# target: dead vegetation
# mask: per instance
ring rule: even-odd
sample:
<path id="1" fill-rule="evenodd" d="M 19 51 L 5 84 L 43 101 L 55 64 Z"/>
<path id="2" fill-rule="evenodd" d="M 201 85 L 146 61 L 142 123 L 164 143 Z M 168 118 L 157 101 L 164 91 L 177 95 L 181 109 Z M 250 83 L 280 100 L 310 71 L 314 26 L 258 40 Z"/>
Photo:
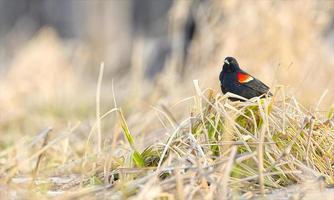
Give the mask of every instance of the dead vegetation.
<path id="1" fill-rule="evenodd" d="M 92 127 L 83 153 L 74 152 L 70 141 L 79 126 L 72 127 L 67 131 L 48 141 L 46 139 L 50 129 L 43 131 L 33 141 L 23 140 L 2 153 L 1 158 L 7 161 L 2 165 L 2 180 L 13 188 L 18 187 L 26 193 L 40 198 L 54 196 L 61 199 L 80 197 L 92 198 L 105 196 L 111 199 L 127 198 L 146 199 L 160 198 L 199 199 L 213 199 L 218 196 L 228 198 L 236 197 L 249 198 L 269 194 L 274 190 L 318 179 L 322 182 L 324 188 L 333 184 L 333 156 L 334 130 L 333 111 L 324 114 L 310 113 L 292 97 L 286 97 L 279 88 L 274 97 L 269 99 L 255 99 L 245 102 L 233 102 L 209 89 L 203 91 L 198 87 L 198 82 L 194 81 L 196 92 L 189 102 L 192 110 L 188 116 L 180 121 L 174 120 L 171 113 L 161 111 L 162 128 L 168 136 L 167 140 L 159 140 L 140 151 L 120 107 L 116 107 L 101 115 Z M 107 115 L 116 115 L 122 140 L 105 142 L 101 149 L 96 147 L 97 143 L 92 142 L 91 138 L 95 137 L 101 139 L 98 135 Z M 32 174 L 23 172 L 22 168 L 32 169 Z M 9 194 L 20 192 L 17 190 L 9 189 Z"/>

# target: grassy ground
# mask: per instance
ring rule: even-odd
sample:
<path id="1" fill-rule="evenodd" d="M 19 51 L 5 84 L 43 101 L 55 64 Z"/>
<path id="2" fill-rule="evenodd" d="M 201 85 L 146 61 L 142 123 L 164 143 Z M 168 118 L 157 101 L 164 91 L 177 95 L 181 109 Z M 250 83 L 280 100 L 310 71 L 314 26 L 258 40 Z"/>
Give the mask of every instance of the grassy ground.
<path id="1" fill-rule="evenodd" d="M 22 138 L 10 147 L 1 152 L 2 194 L 8 197 L 22 197 L 41 198 L 54 197 L 59 199 L 86 198 L 96 198 L 121 199 L 125 198 L 146 199 L 160 198 L 175 199 L 213 199 L 217 197 L 233 198 L 233 197 L 246 199 L 272 193 L 275 189 L 279 189 L 313 180 L 315 184 L 324 190 L 334 184 L 333 170 L 334 118 L 333 110 L 324 114 L 312 113 L 305 109 L 295 98 L 285 96 L 284 91 L 278 87 L 273 98 L 267 99 L 255 99 L 245 102 L 233 102 L 211 89 L 200 90 L 198 81 L 194 81 L 195 94 L 181 101 L 191 108 L 189 113 L 185 114 L 179 121 L 166 106 L 155 108 L 161 125 L 150 133 L 142 129 L 140 134 L 148 141 L 154 138 L 155 142 L 146 142 L 147 146 L 136 143 L 139 133 L 135 133 L 129 126 L 121 107 L 114 102 L 115 107 L 104 113 L 100 111 L 99 98 L 97 98 L 97 119 L 89 130 L 85 132 L 88 137 L 80 139 L 83 144 L 82 148 L 76 148 L 77 135 L 82 125 L 74 124 L 50 138 L 52 128 L 43 129 L 36 137 Z M 116 123 L 112 131 L 104 133 L 110 115 L 114 116 Z M 148 114 L 139 116 L 149 125 L 158 122 Z M 289 196 L 305 194 L 297 190 Z M 102 139 L 109 134 L 114 135 L 109 139 Z"/>

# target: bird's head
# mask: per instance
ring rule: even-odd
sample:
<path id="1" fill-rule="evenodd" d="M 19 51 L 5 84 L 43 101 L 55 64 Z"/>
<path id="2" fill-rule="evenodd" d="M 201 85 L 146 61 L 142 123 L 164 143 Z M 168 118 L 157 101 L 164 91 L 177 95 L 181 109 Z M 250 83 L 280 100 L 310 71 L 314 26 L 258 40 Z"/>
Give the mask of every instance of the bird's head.
<path id="1" fill-rule="evenodd" d="M 227 57 L 224 59 L 223 72 L 231 73 L 229 72 L 235 72 L 239 70 L 239 68 L 240 70 L 239 65 L 236 59 L 232 57 Z"/>

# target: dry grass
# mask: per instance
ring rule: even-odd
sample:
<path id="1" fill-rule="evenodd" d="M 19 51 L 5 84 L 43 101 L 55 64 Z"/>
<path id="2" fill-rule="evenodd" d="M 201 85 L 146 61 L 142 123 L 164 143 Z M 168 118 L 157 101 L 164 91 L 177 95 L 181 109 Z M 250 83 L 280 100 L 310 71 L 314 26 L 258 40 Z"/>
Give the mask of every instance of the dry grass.
<path id="1" fill-rule="evenodd" d="M 66 132 L 46 142 L 47 132 L 43 132 L 31 141 L 23 140 L 0 154 L 2 159 L 7 161 L 1 166 L 2 184 L 6 185 L 9 196 L 16 194 L 38 198 L 50 197 L 57 193 L 56 197 L 60 199 L 79 197 L 93 198 L 91 197 L 125 198 L 148 199 L 165 197 L 183 199 L 212 199 L 218 196 L 227 198 L 236 197 L 248 198 L 268 194 L 274 189 L 280 189 L 312 179 L 323 178 L 325 186 L 333 184 L 333 164 L 334 124 L 333 111 L 324 115 L 307 112 L 294 98 L 287 97 L 278 89 L 276 95 L 269 99 L 255 99 L 245 102 L 233 102 L 209 89 L 202 92 L 195 80 L 196 93 L 189 102 L 193 110 L 188 117 L 181 121 L 173 121 L 171 114 L 161 111 L 165 127 L 162 127 L 168 136 L 168 140 L 160 140 L 141 151 L 137 149 L 135 140 L 120 108 L 114 108 L 102 115 L 96 122 L 101 124 L 93 127 L 91 133 L 99 136 L 98 128 L 105 123 L 104 118 L 108 115 L 116 115 L 124 137 L 115 143 L 105 141 L 102 149 L 95 148 L 96 143 L 87 140 L 85 151 L 80 154 L 69 144 L 78 127 L 72 127 Z"/>

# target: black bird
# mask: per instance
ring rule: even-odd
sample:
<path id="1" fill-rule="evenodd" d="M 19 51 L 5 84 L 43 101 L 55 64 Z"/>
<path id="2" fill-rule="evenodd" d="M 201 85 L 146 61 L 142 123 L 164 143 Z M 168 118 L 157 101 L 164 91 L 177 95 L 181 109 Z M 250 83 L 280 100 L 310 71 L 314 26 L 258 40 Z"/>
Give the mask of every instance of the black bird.
<path id="1" fill-rule="evenodd" d="M 264 97 L 266 93 L 269 96 L 273 95 L 269 91 L 269 87 L 257 79 L 240 69 L 239 65 L 236 59 L 232 57 L 225 57 L 224 64 L 222 70 L 219 77 L 221 84 L 221 89 L 224 94 L 228 92 L 238 95 L 247 99 L 250 99 L 254 97 L 260 97 L 258 96 Z M 229 98 L 233 101 L 236 100 L 241 100 L 236 98 Z"/>

